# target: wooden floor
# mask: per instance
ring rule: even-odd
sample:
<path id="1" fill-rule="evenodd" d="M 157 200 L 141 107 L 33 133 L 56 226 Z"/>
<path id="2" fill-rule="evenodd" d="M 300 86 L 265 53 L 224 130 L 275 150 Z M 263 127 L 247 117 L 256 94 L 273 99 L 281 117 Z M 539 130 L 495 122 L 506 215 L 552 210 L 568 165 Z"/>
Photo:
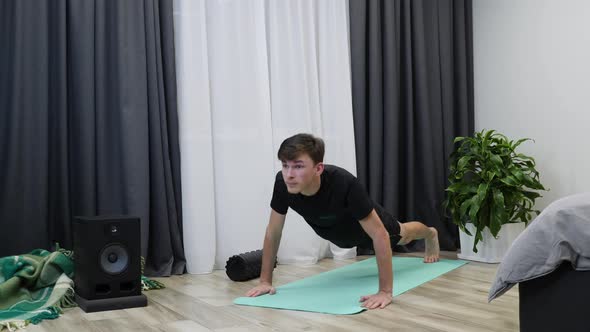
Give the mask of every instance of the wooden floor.
<path id="1" fill-rule="evenodd" d="M 149 301 L 147 307 L 86 314 L 78 308 L 67 309 L 63 316 L 56 320 L 44 321 L 39 325 L 28 327 L 28 331 L 213 331 L 221 332 L 254 331 L 470 331 L 518 331 L 518 291 L 516 287 L 491 303 L 487 304 L 487 295 L 498 265 L 471 262 L 434 280 L 394 298 L 394 303 L 383 309 L 372 310 L 353 315 L 342 316 L 234 305 L 232 301 L 256 284 L 256 280 L 240 283 L 229 280 L 222 269 L 207 275 L 185 275 L 166 278 L 155 278 L 167 285 L 166 289 L 145 292 Z M 353 260 L 340 261 L 325 259 L 317 264 L 309 266 L 279 265 L 275 271 L 275 285 L 280 285 L 371 257 L 361 256 Z M 455 253 L 443 252 L 443 258 L 457 259 Z M 399 256 L 417 256 L 414 254 L 399 254 Z"/>

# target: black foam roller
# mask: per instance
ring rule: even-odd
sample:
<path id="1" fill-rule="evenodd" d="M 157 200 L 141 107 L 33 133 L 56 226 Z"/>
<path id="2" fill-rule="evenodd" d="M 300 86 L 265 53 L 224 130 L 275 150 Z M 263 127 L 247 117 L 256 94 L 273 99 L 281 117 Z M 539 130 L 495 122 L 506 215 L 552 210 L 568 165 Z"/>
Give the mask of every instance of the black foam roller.
<path id="1" fill-rule="evenodd" d="M 260 277 L 262 261 L 262 250 L 255 250 L 230 257 L 226 263 L 226 273 L 231 280 L 236 281 L 246 281 Z M 275 268 L 277 263 L 275 259 Z"/>

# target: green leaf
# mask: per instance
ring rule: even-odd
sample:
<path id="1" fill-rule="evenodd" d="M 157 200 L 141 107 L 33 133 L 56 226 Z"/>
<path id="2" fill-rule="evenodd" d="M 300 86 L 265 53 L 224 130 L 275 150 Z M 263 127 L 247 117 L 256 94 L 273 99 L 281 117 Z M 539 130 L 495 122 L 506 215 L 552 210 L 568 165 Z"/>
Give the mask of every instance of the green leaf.
<path id="1" fill-rule="evenodd" d="M 459 170 L 463 170 L 468 164 L 472 158 L 471 156 L 464 156 L 460 158 L 457 163 L 457 169 Z"/>
<path id="2" fill-rule="evenodd" d="M 483 145 L 487 145 L 487 144 L 489 140 L 492 136 L 494 134 L 495 130 L 490 130 L 486 132 L 485 132 L 484 136 L 482 142 L 483 140 Z"/>
<path id="3" fill-rule="evenodd" d="M 531 140 L 530 138 L 522 138 L 524 139 L 519 139 L 513 146 L 512 144 L 512 149 L 514 150 L 521 144 L 526 141 Z"/>
<path id="4" fill-rule="evenodd" d="M 480 184 L 477 191 L 477 195 L 473 196 L 471 200 L 472 200 L 471 206 L 470 207 L 469 214 L 470 220 L 471 220 L 475 223 L 478 219 L 478 218 L 477 214 L 481 207 L 483 202 L 485 199 L 487 195 L 488 185 L 487 183 L 484 183 Z"/>
<path id="5" fill-rule="evenodd" d="M 502 177 L 501 181 L 509 186 L 519 186 L 520 184 L 519 182 L 515 177 L 511 176 L 507 176 L 503 178 Z"/>
<path id="6" fill-rule="evenodd" d="M 533 164 L 534 166 L 534 158 L 519 153 L 520 154 L 516 154 L 515 158 L 521 159 L 525 161 L 531 161 Z"/>
<path id="7" fill-rule="evenodd" d="M 462 216 L 466 216 L 468 212 L 467 212 L 470 208 L 473 202 L 472 198 L 467 200 L 465 200 L 460 206 L 460 215 Z M 474 196 L 472 197 L 477 197 L 475 196 Z"/>
<path id="8" fill-rule="evenodd" d="M 474 235 L 465 227 L 465 224 L 461 224 L 461 227 L 460 227 L 462 231 L 466 233 L 467 235 L 472 236 Z"/>
<path id="9" fill-rule="evenodd" d="M 473 199 L 468 199 L 464 201 L 459 208 L 459 213 L 461 216 L 462 217 L 467 215 L 467 211 L 471 208 L 471 204 L 473 204 Z M 472 196 L 475 197 L 477 196 Z"/>
<path id="10" fill-rule="evenodd" d="M 482 223 L 474 225 L 476 226 L 476 231 L 474 243 L 472 250 L 476 253 L 478 252 L 477 247 L 478 242 L 483 240 L 482 232 L 485 226 L 486 225 L 480 224 Z"/>
<path id="11" fill-rule="evenodd" d="M 481 204 L 485 199 L 486 198 L 489 185 L 488 183 L 481 183 L 478 188 L 477 191 L 478 203 Z"/>
<path id="12" fill-rule="evenodd" d="M 486 171 L 486 181 L 489 183 L 493 180 L 496 175 L 496 173 L 490 171 Z"/>
<path id="13" fill-rule="evenodd" d="M 500 168 L 504 166 L 503 165 L 502 158 L 499 156 L 495 154 L 492 154 L 490 157 L 491 161 L 493 162 L 495 166 Z"/>
<path id="14" fill-rule="evenodd" d="M 528 175 L 524 174 L 524 183 L 529 187 L 533 189 L 542 190 L 546 189 L 536 180 L 532 178 Z"/>
<path id="15" fill-rule="evenodd" d="M 535 180 L 534 180 L 528 175 L 523 173 L 522 176 L 522 182 L 529 187 L 534 189 L 538 189 L 538 186 Z"/>
<path id="16" fill-rule="evenodd" d="M 495 238 L 500 230 L 501 225 L 509 222 L 507 215 L 506 208 L 504 202 L 504 196 L 502 192 L 497 189 L 493 189 L 493 205 L 492 212 L 490 220 L 490 231 Z"/>
<path id="17" fill-rule="evenodd" d="M 453 193 L 462 194 L 476 193 L 476 189 L 472 186 L 466 183 L 462 182 L 458 182 L 451 185 L 447 188 L 447 190 L 453 192 Z"/>

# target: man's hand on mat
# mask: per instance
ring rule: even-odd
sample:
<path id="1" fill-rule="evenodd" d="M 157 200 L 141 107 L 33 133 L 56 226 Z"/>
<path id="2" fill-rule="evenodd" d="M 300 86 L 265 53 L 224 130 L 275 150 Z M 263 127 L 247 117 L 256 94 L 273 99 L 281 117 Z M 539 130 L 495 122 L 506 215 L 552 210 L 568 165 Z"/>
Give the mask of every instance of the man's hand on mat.
<path id="1" fill-rule="evenodd" d="M 360 306 L 367 308 L 367 309 L 384 308 L 392 302 L 393 297 L 391 292 L 379 292 L 372 295 L 362 296 L 359 302 L 364 303 Z"/>
<path id="2" fill-rule="evenodd" d="M 246 296 L 251 297 L 255 297 L 260 295 L 267 294 L 267 293 L 271 295 L 275 294 L 276 292 L 275 288 L 270 284 L 268 283 L 260 283 L 259 285 L 253 288 L 246 293 Z"/>

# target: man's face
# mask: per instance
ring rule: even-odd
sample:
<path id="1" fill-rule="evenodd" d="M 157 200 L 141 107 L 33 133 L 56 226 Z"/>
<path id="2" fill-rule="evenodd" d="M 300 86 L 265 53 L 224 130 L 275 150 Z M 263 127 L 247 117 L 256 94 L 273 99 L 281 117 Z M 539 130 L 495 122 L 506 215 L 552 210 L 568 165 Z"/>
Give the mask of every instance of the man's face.
<path id="1" fill-rule="evenodd" d="M 302 154 L 295 159 L 296 160 L 283 161 L 282 166 L 282 175 L 289 193 L 296 194 L 309 189 L 313 182 L 315 175 L 319 175 L 320 167 L 318 166 L 322 163 L 315 164 L 308 154 Z"/>

